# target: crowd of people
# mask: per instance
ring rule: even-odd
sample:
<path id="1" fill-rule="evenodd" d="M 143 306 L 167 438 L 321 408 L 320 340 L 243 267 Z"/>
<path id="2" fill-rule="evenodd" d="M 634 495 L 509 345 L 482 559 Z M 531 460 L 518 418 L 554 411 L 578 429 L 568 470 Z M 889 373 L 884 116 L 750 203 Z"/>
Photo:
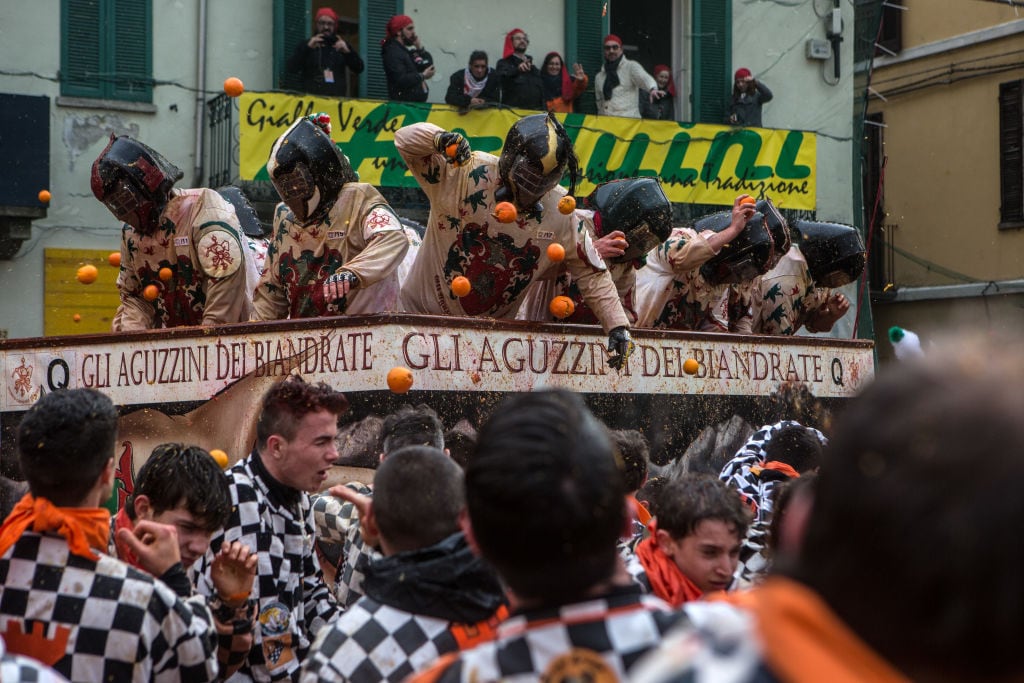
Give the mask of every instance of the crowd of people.
<path id="1" fill-rule="evenodd" d="M 1014 680 L 1024 672 L 1012 645 L 1024 632 L 1014 539 L 1024 515 L 1013 487 L 1024 472 L 1023 367 L 1009 345 L 990 339 L 962 339 L 891 367 L 835 416 L 790 405 L 791 417 L 758 428 L 718 475 L 652 472 L 645 438 L 634 430 L 608 430 L 578 394 L 559 388 L 510 396 L 487 416 L 463 458 L 449 453 L 440 419 L 427 406 L 404 407 L 386 418 L 372 484 L 325 485 L 328 469 L 338 460 L 339 420 L 349 406 L 341 393 L 293 374 L 262 396 L 253 451 L 225 471 L 200 447 L 177 443 L 160 444 L 142 468 L 115 518 L 102 507 L 114 482 L 117 407 L 97 389 L 64 389 L 43 395 L 17 427 L 17 453 L 29 490 L 0 525 L 0 669 L 4 681 L 378 681 L 633 680 L 637 681 Z"/>

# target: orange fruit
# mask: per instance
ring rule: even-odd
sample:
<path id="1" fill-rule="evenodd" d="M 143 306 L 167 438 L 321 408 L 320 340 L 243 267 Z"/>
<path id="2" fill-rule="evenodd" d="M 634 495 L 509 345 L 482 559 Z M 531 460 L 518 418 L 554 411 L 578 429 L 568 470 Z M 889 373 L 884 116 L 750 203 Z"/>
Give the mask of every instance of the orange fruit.
<path id="1" fill-rule="evenodd" d="M 387 377 L 387 383 L 390 390 L 397 394 L 403 394 L 409 391 L 413 384 L 413 375 L 410 369 L 402 366 L 396 366 L 389 371 Z"/>
<path id="2" fill-rule="evenodd" d="M 757 200 L 753 197 L 749 196 L 746 196 L 740 200 L 740 205 L 749 204 L 756 204 Z"/>
<path id="3" fill-rule="evenodd" d="M 471 284 L 468 278 L 461 276 L 456 276 L 452 281 L 451 288 L 453 293 L 458 297 L 463 297 L 469 294 L 471 290 Z"/>
<path id="4" fill-rule="evenodd" d="M 561 244 L 555 243 L 551 243 L 547 248 L 547 255 L 550 260 L 554 262 L 560 262 L 564 260 L 565 256 L 565 249 Z"/>
<path id="5" fill-rule="evenodd" d="M 518 216 L 517 208 L 510 202 L 499 202 L 495 207 L 493 215 L 500 223 L 510 223 L 516 220 Z"/>
<path id="6" fill-rule="evenodd" d="M 570 195 L 564 195 L 559 201 L 557 206 L 560 213 L 564 215 L 571 214 L 576 208 L 576 201 L 574 197 Z"/>
<path id="7" fill-rule="evenodd" d="M 96 281 L 98 274 L 98 270 L 93 264 L 87 264 L 80 267 L 77 272 L 76 277 L 79 282 L 83 284 L 90 284 Z"/>
<path id="8" fill-rule="evenodd" d="M 42 203 L 49 203 L 51 199 L 51 194 L 48 190 L 44 189 L 39 191 L 38 196 L 38 200 Z"/>
<path id="9" fill-rule="evenodd" d="M 694 358 L 689 358 L 684 361 L 683 365 L 683 369 L 685 373 L 690 375 L 694 375 L 698 372 L 699 368 L 699 364 Z"/>
<path id="10" fill-rule="evenodd" d="M 120 252 L 111 252 L 108 256 L 107 260 L 109 265 L 113 267 L 120 267 L 121 261 L 121 256 Z"/>
<path id="11" fill-rule="evenodd" d="M 173 271 L 168 267 L 162 267 L 158 273 L 160 280 L 164 281 L 168 281 L 173 277 Z"/>
<path id="12" fill-rule="evenodd" d="M 239 97 L 244 91 L 244 84 L 238 77 L 230 77 L 224 80 L 223 88 L 226 94 L 231 97 Z"/>
<path id="13" fill-rule="evenodd" d="M 563 295 L 558 295 L 552 299 L 549 305 L 549 310 L 554 317 L 561 319 L 569 317 L 574 313 L 575 307 L 574 303 L 571 298 Z"/>
<path id="14" fill-rule="evenodd" d="M 72 316 L 73 322 L 77 323 L 81 321 L 81 317 L 80 314 L 76 313 Z"/>
<path id="15" fill-rule="evenodd" d="M 229 459 L 227 453 L 220 449 L 213 449 L 208 452 L 222 469 L 226 469 L 229 463 Z"/>
<path id="16" fill-rule="evenodd" d="M 156 300 L 159 295 L 159 289 L 155 284 L 151 284 L 146 286 L 143 290 L 142 294 L 144 299 L 151 302 Z"/>

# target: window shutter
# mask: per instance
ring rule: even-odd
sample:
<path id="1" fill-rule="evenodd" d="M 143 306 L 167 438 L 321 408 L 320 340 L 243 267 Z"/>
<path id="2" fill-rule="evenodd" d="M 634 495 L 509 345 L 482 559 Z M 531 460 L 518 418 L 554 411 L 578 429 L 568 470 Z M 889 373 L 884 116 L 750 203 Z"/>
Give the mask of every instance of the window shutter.
<path id="1" fill-rule="evenodd" d="M 1000 84 L 999 99 L 1000 186 L 1000 197 L 1001 201 L 1000 214 L 1002 224 L 1018 224 L 1024 221 L 1024 79 Z"/>
<path id="2" fill-rule="evenodd" d="M 387 24 L 391 17 L 403 11 L 397 0 L 360 0 L 360 45 L 364 47 L 364 60 L 366 67 L 360 77 L 360 91 L 365 97 L 386 100 L 388 96 L 387 82 L 380 53 L 380 41 L 384 38 Z"/>
<path id="3" fill-rule="evenodd" d="M 731 3 L 720 0 L 693 0 L 693 86 L 692 117 L 695 122 L 719 124 L 725 121 L 731 95 Z"/>
<path id="4" fill-rule="evenodd" d="M 110 64 L 103 70 L 109 77 L 102 79 L 111 98 L 122 100 L 152 102 L 152 25 L 150 11 L 151 3 L 137 0 L 114 0 L 111 21 L 114 30 L 105 29 L 103 35 L 107 41 L 104 52 L 110 55 Z"/>
<path id="5" fill-rule="evenodd" d="M 274 72 L 276 76 L 276 88 L 297 91 L 301 90 L 301 76 L 287 72 L 286 63 L 297 45 L 308 38 L 313 33 L 309 0 L 274 0 Z"/>
<path id="6" fill-rule="evenodd" d="M 99 98 L 103 96 L 98 78 L 100 71 L 100 42 L 102 34 L 100 26 L 100 0 L 62 0 L 61 81 L 61 94 L 67 96 Z"/>
<path id="7" fill-rule="evenodd" d="M 565 0 L 565 52 L 563 56 L 567 64 L 580 63 L 590 79 L 590 85 L 577 101 L 576 108 L 577 113 L 597 114 L 596 101 L 594 90 L 597 74 L 603 66 L 603 38 L 609 31 L 609 18 L 606 14 L 602 17 L 605 0 Z"/>

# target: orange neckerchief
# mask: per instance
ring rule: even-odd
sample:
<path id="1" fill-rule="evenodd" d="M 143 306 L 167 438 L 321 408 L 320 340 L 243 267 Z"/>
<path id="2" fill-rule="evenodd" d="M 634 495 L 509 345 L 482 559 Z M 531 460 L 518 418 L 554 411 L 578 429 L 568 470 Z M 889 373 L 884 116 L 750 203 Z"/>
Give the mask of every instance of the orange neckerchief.
<path id="1" fill-rule="evenodd" d="M 800 474 L 789 464 L 779 461 L 768 461 L 763 464 L 763 469 L 777 471 L 785 475 L 790 478 L 799 478 Z"/>
<path id="2" fill-rule="evenodd" d="M 895 683 L 909 680 L 871 649 L 841 621 L 813 591 L 794 581 L 779 577 L 773 577 L 738 600 L 738 605 L 754 614 L 765 657 L 770 669 L 782 680 L 798 683 L 825 681 L 832 683 L 858 683 L 862 681 L 877 683 Z"/>
<path id="3" fill-rule="evenodd" d="M 118 558 L 127 563 L 137 568 L 142 568 L 137 557 L 129 545 L 121 540 L 118 536 L 117 531 L 123 528 L 133 533 L 134 528 L 134 523 L 128 515 L 126 511 L 127 507 L 122 507 L 118 512 L 114 519 L 114 532 L 113 537 Z"/>
<path id="4" fill-rule="evenodd" d="M 635 495 L 629 495 L 628 499 L 634 514 L 638 522 L 646 528 L 649 524 L 652 516 L 647 507 L 636 498 Z"/>
<path id="5" fill-rule="evenodd" d="M 643 566 L 652 589 L 653 593 L 667 602 L 674 607 L 678 607 L 684 603 L 701 599 L 703 592 L 680 571 L 674 560 L 663 553 L 658 546 L 656 541 L 655 530 L 652 528 L 652 535 L 639 543 L 636 549 L 637 556 Z"/>
<path id="6" fill-rule="evenodd" d="M 45 498 L 34 498 L 31 493 L 26 493 L 14 508 L 0 528 L 0 556 L 17 542 L 24 532 L 29 529 L 37 533 L 55 532 L 66 539 L 72 554 L 94 560 L 99 559 L 91 548 L 107 548 L 109 536 L 110 514 L 105 508 L 75 508 L 57 507 Z"/>

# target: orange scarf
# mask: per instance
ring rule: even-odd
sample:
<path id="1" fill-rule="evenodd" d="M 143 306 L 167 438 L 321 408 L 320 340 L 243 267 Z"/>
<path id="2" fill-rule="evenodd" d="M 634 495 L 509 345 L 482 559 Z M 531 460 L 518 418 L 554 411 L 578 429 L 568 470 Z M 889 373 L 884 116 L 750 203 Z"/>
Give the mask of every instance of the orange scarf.
<path id="1" fill-rule="evenodd" d="M 644 568 L 654 594 L 661 598 L 674 607 L 678 607 L 687 602 L 699 600 L 704 593 L 680 571 L 674 560 L 663 553 L 657 545 L 654 529 L 652 527 L 652 535 L 639 543 L 636 549 L 637 556 Z"/>
<path id="2" fill-rule="evenodd" d="M 777 471 L 785 475 L 790 478 L 799 478 L 800 474 L 789 464 L 779 461 L 769 461 L 763 464 L 763 469 Z"/>
<path id="3" fill-rule="evenodd" d="M 789 579 L 775 577 L 736 600 L 725 599 L 755 614 L 758 633 L 769 668 L 782 680 L 798 683 L 825 681 L 832 683 L 858 683 L 863 680 L 878 683 L 895 683 L 909 680 L 877 654 L 843 623 L 815 593 L 806 587 Z"/>
<path id="4" fill-rule="evenodd" d="M 629 495 L 628 499 L 633 512 L 634 516 L 639 523 L 646 528 L 649 527 L 652 516 L 647 507 L 636 498 L 635 495 Z"/>
<path id="5" fill-rule="evenodd" d="M 54 532 L 66 539 L 71 553 L 92 560 L 99 559 L 91 548 L 107 548 L 109 536 L 110 514 L 106 509 L 94 508 L 68 508 L 55 506 L 45 498 L 36 498 L 27 492 L 14 508 L 0 528 L 0 555 L 5 554 L 9 548 L 15 544 L 27 529 L 39 533 Z"/>

